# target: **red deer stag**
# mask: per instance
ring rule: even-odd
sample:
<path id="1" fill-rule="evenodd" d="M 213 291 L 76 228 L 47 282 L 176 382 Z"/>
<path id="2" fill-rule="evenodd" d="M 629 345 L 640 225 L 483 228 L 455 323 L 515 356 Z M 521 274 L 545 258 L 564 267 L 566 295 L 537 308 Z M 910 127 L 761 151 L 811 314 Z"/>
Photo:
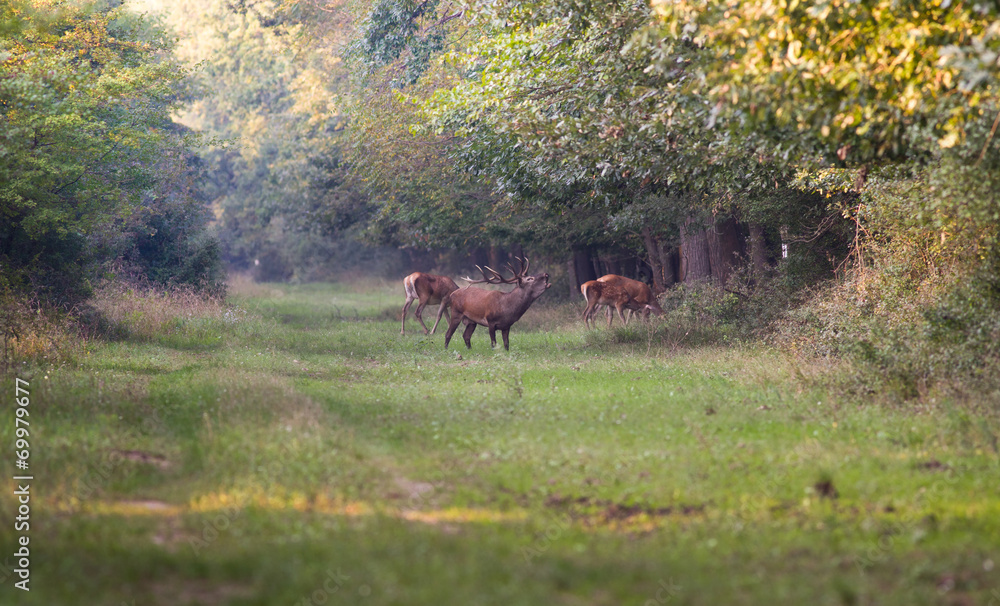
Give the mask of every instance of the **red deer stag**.
<path id="1" fill-rule="evenodd" d="M 420 300 L 415 312 L 416 318 L 423 328 L 425 333 L 433 334 L 438 324 L 436 321 L 434 326 L 429 332 L 422 319 L 423 308 L 427 305 L 440 305 L 437 321 L 441 320 L 441 311 L 446 311 L 447 305 L 444 301 L 450 293 L 458 289 L 456 283 L 449 277 L 419 272 L 415 272 L 406 277 L 403 281 L 406 298 L 402 311 L 402 318 L 401 335 L 405 333 L 405 319 L 409 308 L 414 300 Z"/>
<path id="2" fill-rule="evenodd" d="M 640 305 L 639 309 L 642 313 L 644 319 L 648 317 L 651 312 L 661 316 L 664 312 L 647 284 L 643 282 L 614 274 L 607 274 L 596 280 L 603 283 L 609 283 L 627 291 L 634 301 Z M 607 310 L 607 314 L 610 324 L 612 313 L 610 305 Z M 628 317 L 631 318 L 636 310 L 630 308 Z"/>
<path id="3" fill-rule="evenodd" d="M 484 276 L 484 280 L 475 280 L 463 278 L 471 284 L 483 283 L 500 284 L 517 284 L 516 288 L 510 292 L 490 291 L 479 288 L 465 287 L 450 294 L 449 299 L 452 313 L 445 339 L 446 349 L 459 323 L 464 322 L 466 326 L 463 337 L 467 347 L 471 349 L 471 337 L 478 324 L 489 328 L 492 348 L 496 346 L 496 330 L 501 330 L 505 350 L 509 350 L 509 332 L 512 325 L 518 321 L 535 300 L 543 294 L 551 285 L 548 274 L 528 275 L 529 259 L 517 259 L 521 266 L 517 271 L 508 264 L 508 268 L 515 275 L 509 279 L 504 278 L 496 271 L 489 267 L 477 267 Z M 442 316 L 439 309 L 438 320 Z"/>
<path id="4" fill-rule="evenodd" d="M 616 284 L 597 281 L 588 281 L 581 285 L 581 292 L 587 302 L 582 318 L 588 328 L 592 328 L 593 317 L 599 305 L 608 305 L 608 326 L 611 326 L 613 317 L 610 308 L 614 307 L 622 321 L 623 325 L 627 325 L 626 318 L 623 313 L 623 309 L 640 310 L 648 307 L 639 303 L 630 295 L 628 291 Z"/>

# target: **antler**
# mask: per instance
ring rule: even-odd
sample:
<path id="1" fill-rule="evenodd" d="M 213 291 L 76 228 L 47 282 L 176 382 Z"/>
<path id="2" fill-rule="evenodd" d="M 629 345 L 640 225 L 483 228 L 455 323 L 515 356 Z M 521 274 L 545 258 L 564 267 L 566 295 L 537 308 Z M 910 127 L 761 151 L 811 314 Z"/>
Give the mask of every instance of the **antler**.
<path id="1" fill-rule="evenodd" d="M 516 279 L 524 278 L 527 274 L 529 266 L 529 261 L 527 257 L 522 258 L 518 257 L 515 257 L 519 264 L 520 268 L 519 270 L 515 270 L 510 263 L 507 263 L 507 266 L 511 271 L 514 275 Z"/>
<path id="2" fill-rule="evenodd" d="M 498 284 L 509 284 L 517 281 L 516 272 L 514 278 L 510 279 L 503 278 L 503 276 L 488 266 L 481 267 L 477 264 L 476 266 L 483 275 L 485 279 L 479 280 L 474 280 L 468 277 L 461 278 L 471 284 L 483 283 Z"/>

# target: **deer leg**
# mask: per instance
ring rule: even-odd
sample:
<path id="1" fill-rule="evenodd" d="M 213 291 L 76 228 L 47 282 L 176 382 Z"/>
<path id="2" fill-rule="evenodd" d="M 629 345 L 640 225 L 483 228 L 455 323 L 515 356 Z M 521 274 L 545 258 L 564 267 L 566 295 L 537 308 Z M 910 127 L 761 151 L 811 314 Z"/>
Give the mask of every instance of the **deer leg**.
<path id="1" fill-rule="evenodd" d="M 509 335 L 510 327 L 503 329 L 501 329 L 501 333 L 504 345 L 505 350 L 509 352 Z"/>
<path id="2" fill-rule="evenodd" d="M 585 325 L 588 329 L 593 329 L 593 317 L 596 311 L 597 305 L 592 303 L 588 301 L 588 304 L 583 313 L 583 317 Z"/>
<path id="3" fill-rule="evenodd" d="M 424 323 L 422 319 L 422 312 L 427 303 L 420 302 L 415 310 L 415 314 L 416 318 L 423 328 L 426 336 L 429 332 L 429 331 Z"/>
<path id="4" fill-rule="evenodd" d="M 435 322 L 429 334 L 434 334 L 438 325 L 443 314 L 447 314 L 449 323 L 450 321 L 450 315 L 447 311 L 447 307 L 448 303 L 447 300 L 442 300 L 439 307 Z"/>
<path id="5" fill-rule="evenodd" d="M 449 345 L 451 339 L 461 320 L 461 315 L 456 313 L 451 316 L 445 338 L 445 348 L 447 349 Z"/>
<path id="6" fill-rule="evenodd" d="M 469 321 L 467 325 L 463 334 L 463 337 L 468 349 L 471 349 L 471 337 L 477 326 L 478 325 L 474 322 Z"/>
<path id="7" fill-rule="evenodd" d="M 623 312 L 623 306 L 616 306 L 617 313 L 623 324 L 623 326 L 627 326 L 627 321 L 625 316 Z"/>
<path id="8" fill-rule="evenodd" d="M 431 330 L 431 334 L 434 334 L 442 316 L 445 315 L 450 326 L 451 319 L 451 315 L 448 309 L 450 305 L 450 295 L 446 295 L 441 301 L 433 328 Z"/>
<path id="9" fill-rule="evenodd" d="M 609 329 L 611 327 L 613 316 L 612 306 L 610 305 L 606 305 L 608 306 L 605 306 Z"/>
<path id="10" fill-rule="evenodd" d="M 490 324 L 488 328 L 491 341 L 491 348 L 496 348 L 496 332 L 497 328 L 496 325 Z"/>
<path id="11" fill-rule="evenodd" d="M 412 303 L 415 299 L 408 296 L 402 309 L 402 318 L 401 335 L 405 334 L 405 320 L 408 310 Z"/>

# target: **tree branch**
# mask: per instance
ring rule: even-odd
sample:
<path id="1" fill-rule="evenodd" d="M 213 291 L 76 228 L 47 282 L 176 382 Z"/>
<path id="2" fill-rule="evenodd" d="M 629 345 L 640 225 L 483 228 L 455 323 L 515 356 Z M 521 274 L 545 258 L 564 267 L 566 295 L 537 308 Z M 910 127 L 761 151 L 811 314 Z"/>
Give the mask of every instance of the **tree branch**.
<path id="1" fill-rule="evenodd" d="M 63 190 L 79 181 L 84 176 L 90 172 L 93 167 L 101 163 L 107 156 L 118 148 L 121 141 L 117 141 L 114 145 L 89 166 L 84 169 L 76 178 L 55 189 L 52 193 L 55 195 L 59 195 Z"/>

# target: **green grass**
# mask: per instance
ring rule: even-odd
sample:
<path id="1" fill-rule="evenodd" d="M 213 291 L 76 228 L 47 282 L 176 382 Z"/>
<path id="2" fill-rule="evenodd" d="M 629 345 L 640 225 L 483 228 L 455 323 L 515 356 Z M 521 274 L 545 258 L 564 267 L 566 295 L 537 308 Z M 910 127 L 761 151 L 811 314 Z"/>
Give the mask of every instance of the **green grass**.
<path id="1" fill-rule="evenodd" d="M 94 344 L 71 365 L 24 368 L 18 376 L 31 380 L 32 592 L 22 593 L 6 578 L 0 592 L 20 604 L 428 604 L 985 604 L 1000 599 L 1000 504 L 996 405 L 940 395 L 907 404 L 835 389 L 838 365 L 802 360 L 763 348 L 688 348 L 659 340 L 653 329 L 585 331 L 574 307 L 537 305 L 511 332 L 511 352 L 490 349 L 487 331 L 478 329 L 469 352 L 457 337 L 446 352 L 441 327 L 435 336 L 397 334 L 402 295 L 396 285 L 369 284 L 362 288 L 339 285 L 255 286 L 231 297 L 231 313 L 177 318 L 162 335 Z M 13 443 L 13 415 L 5 404 L 0 442 Z M 4 518 L 17 509 L 10 489 L 0 494 Z M 6 553 L 18 535 L 7 522 L 0 531 Z M 7 376 L 1 390 L 13 394 L 13 376 Z"/>

